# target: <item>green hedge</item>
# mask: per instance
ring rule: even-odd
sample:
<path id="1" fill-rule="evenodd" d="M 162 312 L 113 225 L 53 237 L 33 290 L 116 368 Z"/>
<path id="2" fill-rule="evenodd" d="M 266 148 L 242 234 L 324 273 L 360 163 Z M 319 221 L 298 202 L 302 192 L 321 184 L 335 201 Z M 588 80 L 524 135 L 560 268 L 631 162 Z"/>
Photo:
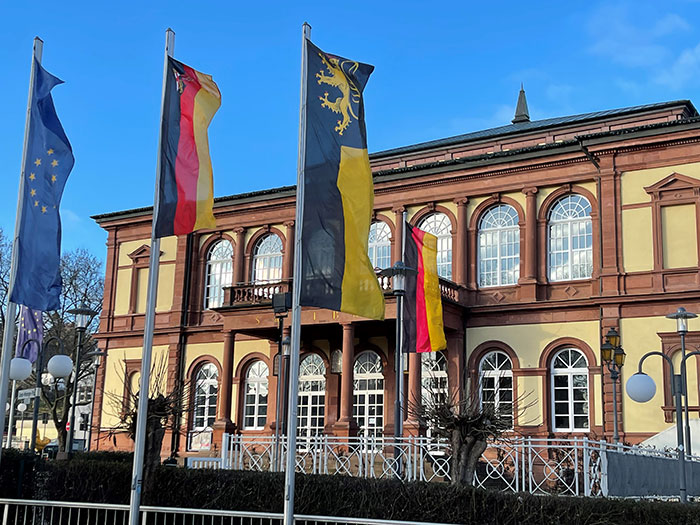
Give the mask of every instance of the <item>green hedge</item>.
<path id="1" fill-rule="evenodd" d="M 555 525 L 634 524 L 688 525 L 700 523 L 700 506 L 696 504 L 683 505 L 672 503 L 541 496 L 493 492 L 439 483 L 404 483 L 394 480 L 371 480 L 341 476 L 321 476 L 299 475 L 296 482 L 295 511 L 300 514 L 355 517 L 445 523 L 515 525 L 520 524 Z M 212 470 L 191 470 L 173 467 L 161 467 L 155 472 L 151 481 L 153 489 L 144 491 L 142 504 L 169 507 L 185 507 L 252 511 L 283 512 L 284 474 Z M 112 456 L 92 457 L 78 456 L 71 461 L 37 461 L 34 480 L 30 469 L 23 485 L 25 498 L 126 504 L 129 500 L 131 464 Z M 0 476 L 0 497 L 14 497 L 20 455 L 4 454 Z"/>
<path id="2" fill-rule="evenodd" d="M 17 498 L 29 498 L 33 495 L 34 481 L 34 468 L 35 455 L 31 453 L 20 451 L 13 449 L 2 448 L 2 465 L 0 468 L 0 497 Z"/>

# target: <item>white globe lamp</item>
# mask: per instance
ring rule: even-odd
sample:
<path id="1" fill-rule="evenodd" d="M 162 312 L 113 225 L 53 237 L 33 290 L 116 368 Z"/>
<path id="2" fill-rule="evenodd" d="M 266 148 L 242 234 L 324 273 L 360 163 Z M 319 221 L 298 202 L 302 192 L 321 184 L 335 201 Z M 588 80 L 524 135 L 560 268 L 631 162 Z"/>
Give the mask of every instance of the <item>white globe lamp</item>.
<path id="1" fill-rule="evenodd" d="M 70 376 L 72 372 L 73 366 L 72 360 L 69 356 L 61 354 L 57 354 L 50 359 L 47 366 L 48 371 L 54 378 L 66 378 Z"/>
<path id="2" fill-rule="evenodd" d="M 9 378 L 15 381 L 23 381 L 27 379 L 31 374 L 32 364 L 27 358 L 16 357 L 11 359 L 10 365 L 10 369 Z"/>
<path id="3" fill-rule="evenodd" d="M 656 392 L 656 385 L 652 378 L 646 374 L 641 372 L 637 372 L 628 379 L 626 386 L 627 393 L 631 399 L 639 403 L 645 403 L 651 400 L 654 396 Z"/>

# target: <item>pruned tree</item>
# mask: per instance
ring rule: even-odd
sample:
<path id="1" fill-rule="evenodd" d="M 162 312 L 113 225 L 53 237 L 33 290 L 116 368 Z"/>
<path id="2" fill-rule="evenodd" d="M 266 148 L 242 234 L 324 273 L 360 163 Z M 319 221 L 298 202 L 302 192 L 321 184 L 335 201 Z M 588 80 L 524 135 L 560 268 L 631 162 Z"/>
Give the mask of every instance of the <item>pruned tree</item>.
<path id="1" fill-rule="evenodd" d="M 144 457 L 144 468 L 145 476 L 160 464 L 163 439 L 166 431 L 178 432 L 178 418 L 187 410 L 190 390 L 189 382 L 176 382 L 172 389 L 168 392 L 168 364 L 166 355 L 162 355 L 153 361 L 151 366 L 147 408 L 146 439 Z M 121 383 L 125 385 L 125 396 L 120 392 L 104 391 L 108 413 L 118 421 L 107 433 L 107 438 L 116 441 L 116 434 L 125 432 L 130 439 L 135 440 L 138 420 L 139 385 L 132 385 L 132 377 L 126 377 L 126 365 L 114 366 Z"/>
<path id="2" fill-rule="evenodd" d="M 0 228 L 0 324 L 0 345 L 2 342 L 4 331 L 9 291 L 9 282 L 11 262 L 11 242 L 10 237 L 6 236 L 2 228 Z"/>

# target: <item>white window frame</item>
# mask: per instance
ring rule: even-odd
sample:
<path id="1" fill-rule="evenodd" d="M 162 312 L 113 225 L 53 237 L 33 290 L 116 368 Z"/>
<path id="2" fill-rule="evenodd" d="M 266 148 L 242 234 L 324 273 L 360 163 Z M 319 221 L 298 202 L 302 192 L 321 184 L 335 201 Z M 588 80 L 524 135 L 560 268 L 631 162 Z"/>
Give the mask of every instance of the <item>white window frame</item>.
<path id="1" fill-rule="evenodd" d="M 429 405 L 435 406 L 449 398 L 448 377 L 447 367 L 448 367 L 446 351 L 439 351 L 435 352 L 424 352 L 421 356 L 421 397 L 423 406 Z M 434 430 L 430 425 L 426 430 L 426 437 L 432 437 Z"/>
<path id="2" fill-rule="evenodd" d="M 253 277 L 252 281 L 256 284 L 265 284 L 278 282 L 282 279 L 283 256 L 283 246 L 281 238 L 273 232 L 260 238 L 255 245 L 252 268 L 253 268 Z"/>
<path id="3" fill-rule="evenodd" d="M 562 197 L 553 204 L 549 211 L 547 231 L 547 266 L 548 278 L 550 282 L 558 282 L 591 279 L 593 269 L 593 237 L 591 213 L 591 204 L 584 196 L 573 193 Z M 583 248 L 574 248 L 574 240 L 578 245 L 583 238 L 585 244 Z"/>
<path id="4" fill-rule="evenodd" d="M 479 220 L 478 247 L 478 277 L 479 287 L 483 288 L 499 286 L 516 285 L 519 279 L 520 255 L 520 231 L 518 214 L 513 206 L 506 204 L 498 204 L 488 209 Z M 494 271 L 486 272 L 484 267 L 488 264 L 495 264 Z M 495 274 L 495 281 L 486 282 L 487 277 Z M 510 270 L 504 269 L 505 266 L 510 266 Z"/>
<path id="5" fill-rule="evenodd" d="M 268 366 L 262 360 L 255 360 L 247 369 L 243 395 L 244 395 L 243 412 L 243 430 L 263 430 L 267 421 L 267 403 L 269 392 L 268 378 L 269 372 Z M 252 413 L 248 414 L 248 407 L 252 408 Z M 252 402 L 249 398 L 249 392 L 253 397 Z M 249 418 L 253 418 L 252 424 L 249 423 Z"/>
<path id="6" fill-rule="evenodd" d="M 488 352 L 481 358 L 479 365 L 479 406 L 483 408 L 484 398 L 484 380 L 488 378 L 493 379 L 494 387 L 493 386 L 494 396 L 493 403 L 497 410 L 502 414 L 500 406 L 510 404 L 511 408 L 510 412 L 511 424 L 511 429 L 514 421 L 515 397 L 514 382 L 512 369 L 513 365 L 510 357 L 505 351 L 495 349 Z M 506 378 L 510 378 L 510 387 L 503 387 L 500 380 Z M 510 400 L 506 399 L 502 399 L 504 391 L 510 391 Z M 484 369 L 487 362 L 491 365 L 488 369 Z"/>
<path id="7" fill-rule="evenodd" d="M 452 281 L 452 225 L 448 216 L 441 212 L 434 212 L 422 219 L 418 225 L 420 229 L 437 237 L 437 270 L 438 276 Z"/>
<path id="8" fill-rule="evenodd" d="M 220 239 L 213 244 L 208 250 L 207 255 L 205 275 L 204 308 L 206 309 L 219 307 L 223 305 L 224 293 L 224 287 L 231 286 L 233 277 L 233 246 L 227 239 Z"/>
<path id="9" fill-rule="evenodd" d="M 576 348 L 565 348 L 558 351 L 553 357 L 550 368 L 550 378 L 551 384 L 550 388 L 552 428 L 554 432 L 586 432 L 590 430 L 590 386 L 588 362 L 583 352 Z M 564 401 L 555 399 L 557 390 L 566 390 L 567 394 L 566 404 L 568 411 L 565 415 L 569 421 L 567 426 L 557 426 L 557 416 L 556 407 L 557 403 L 564 405 Z M 585 400 L 575 400 L 573 380 L 576 375 L 585 377 Z M 565 367 L 557 367 L 558 358 L 567 354 L 569 365 Z M 556 387 L 556 377 L 567 377 L 567 383 L 566 387 Z M 575 414 L 575 403 L 585 403 L 585 413 Z M 587 422 L 585 427 L 581 426 L 577 427 L 575 423 L 575 417 L 585 417 Z M 581 361 L 586 366 L 570 366 L 571 363 L 580 365 Z M 578 354 L 577 360 L 572 360 L 572 354 Z"/>
<path id="10" fill-rule="evenodd" d="M 324 435 L 325 415 L 326 368 L 322 358 L 318 354 L 312 353 L 303 358 L 300 365 L 299 379 L 297 436 L 304 438 L 310 438 L 317 435 Z M 316 419 L 317 425 L 312 425 L 313 419 Z"/>
<path id="11" fill-rule="evenodd" d="M 391 266 L 391 231 L 389 225 L 382 221 L 376 221 L 371 224 L 369 233 L 368 244 L 368 255 L 373 268 L 378 268 L 383 269 Z"/>
<path id="12" fill-rule="evenodd" d="M 192 417 L 192 430 L 197 431 L 211 430 L 212 426 L 216 419 L 216 410 L 218 399 L 218 370 L 213 363 L 207 362 L 199 367 L 195 376 L 194 393 L 194 399 Z M 202 404 L 198 404 L 199 391 L 201 387 L 205 389 L 202 395 L 204 399 Z M 197 416 L 197 410 L 201 405 L 203 408 L 203 416 Z M 214 416 L 208 415 L 210 407 L 214 407 Z M 213 394 L 208 388 L 212 386 L 215 388 Z M 200 418 L 203 424 L 196 424 Z"/>
<path id="13" fill-rule="evenodd" d="M 384 378 L 382 368 L 381 358 L 375 351 L 367 350 L 357 355 L 354 362 L 353 401 L 353 416 L 360 430 L 360 435 L 366 437 L 382 437 L 385 420 L 384 403 L 385 399 L 384 390 Z M 364 416 L 359 416 L 359 408 L 364 408 Z M 359 402 L 360 395 L 364 397 L 364 403 Z M 363 389 L 359 389 L 362 384 L 368 385 Z M 377 409 L 381 409 L 381 414 L 377 414 Z M 372 395 L 376 401 L 371 403 Z M 374 423 L 369 422 L 373 416 Z M 375 388 L 370 388 L 373 382 Z M 373 407 L 375 412 L 371 414 Z"/>

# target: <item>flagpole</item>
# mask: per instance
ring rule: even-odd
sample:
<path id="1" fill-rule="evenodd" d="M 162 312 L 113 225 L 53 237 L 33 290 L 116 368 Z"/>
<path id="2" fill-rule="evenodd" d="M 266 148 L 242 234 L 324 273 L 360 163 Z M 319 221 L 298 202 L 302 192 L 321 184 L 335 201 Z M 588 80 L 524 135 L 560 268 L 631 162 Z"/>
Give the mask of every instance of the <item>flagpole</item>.
<path id="1" fill-rule="evenodd" d="M 302 249 L 304 193 L 304 172 L 306 153 L 306 128 L 307 124 L 306 113 L 308 69 L 307 42 L 310 38 L 311 27 L 306 21 L 303 25 L 302 38 L 302 48 L 299 131 L 296 200 L 295 241 L 293 277 L 293 294 L 291 332 L 291 349 L 289 363 L 289 388 L 287 431 L 287 449 L 285 478 L 284 525 L 294 525 L 294 491 L 296 448 L 299 362 L 301 319 L 301 308 L 300 304 L 302 273 Z"/>
<path id="2" fill-rule="evenodd" d="M 137 426 L 135 434 L 135 440 L 129 518 L 129 525 L 139 525 L 139 513 L 143 479 L 143 469 L 146 435 L 147 410 L 148 404 L 152 350 L 159 267 L 160 245 L 160 238 L 156 236 L 155 229 L 156 219 L 158 215 L 160 186 L 161 162 L 161 150 L 163 138 L 163 125 L 165 93 L 168 70 L 168 57 L 173 56 L 175 33 L 169 27 L 166 31 L 165 53 L 163 71 L 163 83 L 160 126 L 153 213 L 152 218 L 151 248 L 149 262 L 149 273 L 145 319 L 139 396 L 137 412 Z"/>
<path id="3" fill-rule="evenodd" d="M 12 356 L 16 328 L 15 323 L 17 312 L 17 304 L 9 300 L 15 281 L 17 269 L 17 248 L 19 237 L 19 229 L 23 203 L 25 168 L 29 136 L 31 110 L 36 72 L 35 63 L 41 63 L 43 51 L 43 42 L 39 37 L 35 37 L 33 43 L 32 64 L 31 62 L 29 90 L 25 126 L 25 130 L 19 186 L 16 218 L 15 225 L 8 292 L 8 302 L 6 311 L 2 350 L 2 356 L 0 362 L 0 432 L 4 429 L 5 421 L 5 407 L 7 403 L 7 397 L 9 382 L 10 363 Z M 0 462 L 2 457 L 2 449 L 0 445 Z"/>
<path id="4" fill-rule="evenodd" d="M 16 393 L 16 381 L 13 380 L 12 385 L 10 406 L 9 413 L 8 428 L 6 444 L 6 448 L 11 448 L 14 420 L 14 409 Z"/>
<path id="5" fill-rule="evenodd" d="M 405 291 L 396 296 L 396 316 L 395 371 L 396 376 L 395 381 L 395 386 L 396 392 L 395 397 L 394 436 L 395 438 L 394 457 L 396 464 L 396 473 L 398 478 L 401 478 L 402 470 L 400 459 L 400 445 L 399 441 L 403 436 L 403 413 L 402 406 L 404 386 L 403 361 L 403 304 Z M 405 259 L 406 211 L 402 214 L 402 223 L 401 228 L 402 232 L 400 250 L 400 260 L 403 265 Z"/>

